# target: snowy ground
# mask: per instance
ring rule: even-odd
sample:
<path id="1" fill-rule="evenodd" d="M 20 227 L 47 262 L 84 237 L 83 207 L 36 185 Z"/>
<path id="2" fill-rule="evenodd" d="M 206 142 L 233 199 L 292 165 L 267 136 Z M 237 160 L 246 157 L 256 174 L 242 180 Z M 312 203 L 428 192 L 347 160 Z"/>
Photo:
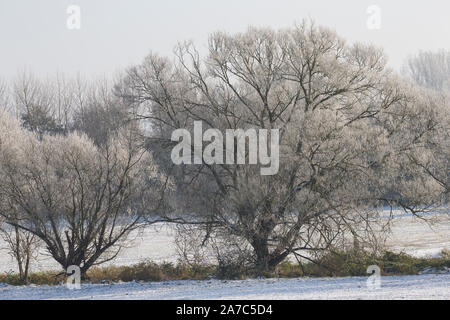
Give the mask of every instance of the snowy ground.
<path id="1" fill-rule="evenodd" d="M 161 262 L 165 261 L 172 262 L 176 262 L 177 258 L 174 242 L 174 231 L 171 226 L 164 224 L 157 224 L 134 232 L 130 235 L 125 247 L 120 253 L 118 257 L 109 263 L 103 265 L 111 264 L 118 265 L 131 265 L 146 260 L 152 260 L 156 262 Z M 32 271 L 59 270 L 60 267 L 43 249 L 41 253 L 32 264 Z M 0 273 L 15 271 L 16 267 L 12 258 L 3 251 L 0 251 Z M 6 247 L 2 239 L 0 239 L 0 249 Z"/>
<path id="2" fill-rule="evenodd" d="M 450 216 L 448 212 L 430 217 L 428 217 L 426 222 L 419 219 L 408 216 L 395 218 L 393 221 L 392 232 L 388 240 L 387 244 L 390 249 L 396 251 L 403 251 L 417 257 L 435 257 L 439 255 L 444 248 L 450 249 Z"/>
<path id="3" fill-rule="evenodd" d="M 439 275 L 399 276 L 381 277 L 381 287 L 377 289 L 371 289 L 366 286 L 367 277 L 327 278 L 313 279 L 309 278 L 295 279 L 275 279 L 228 281 L 213 280 L 205 281 L 179 281 L 136 283 L 138 282 L 127 283 L 84 285 L 78 290 L 71 290 L 63 286 L 33 286 L 19 287 L 0 285 L 0 299 L 243 299 L 360 299 L 450 299 L 450 274 L 443 274 Z"/>
<path id="4" fill-rule="evenodd" d="M 391 250 L 402 251 L 419 257 L 436 256 L 445 248 L 450 249 L 450 219 L 448 215 L 444 214 L 440 214 L 430 218 L 427 224 L 419 219 L 406 216 L 395 218 L 392 225 L 392 232 L 387 244 Z M 130 265 L 145 260 L 176 262 L 177 258 L 175 246 L 173 241 L 174 237 L 174 230 L 170 225 L 162 224 L 158 224 L 133 233 L 127 246 L 111 264 L 118 265 Z M 56 270 L 60 267 L 43 251 L 32 265 L 32 271 L 52 270 Z M 0 250 L 0 273 L 7 272 L 16 271 L 16 267 L 13 259 L 4 252 Z M 5 247 L 5 245 L 0 238 L 0 249 Z"/>
<path id="5" fill-rule="evenodd" d="M 212 280 L 204 281 L 177 281 L 141 283 L 93 284 L 83 284 L 81 290 L 70 290 L 64 286 L 25 286 L 17 287 L 0 284 L 0 299 L 201 299 L 445 299 L 450 300 L 450 274 L 426 274 L 414 276 L 381 277 L 381 289 L 371 290 L 366 286 L 367 277 L 328 278 L 312 279 L 276 279 L 229 281 Z M 450 248 L 450 218 L 445 215 L 436 215 L 429 224 L 407 216 L 395 218 L 392 227 L 392 232 L 387 246 L 392 250 L 403 251 L 416 256 L 437 256 L 445 248 Z M 132 235 L 132 239 L 128 247 L 110 264 L 127 265 L 150 259 L 158 262 L 167 261 L 176 261 L 177 257 L 173 240 L 175 231 L 169 226 L 165 224 L 146 228 Z M 49 257 L 42 253 L 34 263 L 33 270 L 59 270 L 58 265 Z M 4 251 L 0 251 L 0 272 L 15 271 L 15 266 L 12 259 Z M 5 245 L 0 240 L 0 248 Z"/>

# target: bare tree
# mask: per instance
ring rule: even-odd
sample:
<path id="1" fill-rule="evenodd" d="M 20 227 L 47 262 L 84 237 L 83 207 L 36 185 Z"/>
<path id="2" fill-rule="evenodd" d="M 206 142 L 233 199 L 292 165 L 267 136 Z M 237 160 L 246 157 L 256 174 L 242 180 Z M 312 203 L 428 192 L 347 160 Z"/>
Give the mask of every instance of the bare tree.
<path id="1" fill-rule="evenodd" d="M 419 85 L 426 88 L 441 91 L 450 91 L 450 51 L 442 50 L 436 52 L 430 51 L 420 51 L 418 54 L 410 56 L 406 61 L 403 67 L 403 72 L 412 79 Z"/>
<path id="2" fill-rule="evenodd" d="M 10 101 L 10 95 L 9 88 L 6 82 L 2 79 L 0 79 L 0 110 L 11 111 L 10 108 L 11 108 Z"/>
<path id="3" fill-rule="evenodd" d="M 6 249 L 9 255 L 16 261 L 19 273 L 19 277 L 23 284 L 28 284 L 29 278 L 29 273 L 31 265 L 31 261 L 35 258 L 40 246 L 40 240 L 33 234 L 23 230 L 15 226 L 11 226 L 5 223 L 0 226 L 0 236 L 6 244 Z"/>
<path id="4" fill-rule="evenodd" d="M 57 73 L 55 77 L 44 80 L 36 78 L 31 72 L 24 72 L 15 79 L 13 86 L 13 102 L 14 107 L 23 127 L 40 135 L 48 134 L 53 135 L 59 134 L 64 135 L 74 131 L 84 132 L 93 140 L 96 145 L 104 145 L 108 140 L 109 134 L 115 134 L 120 128 L 129 125 L 127 107 L 114 95 L 109 81 L 105 79 L 88 81 L 80 76 L 71 79 L 66 78 L 63 74 Z"/>
<path id="5" fill-rule="evenodd" d="M 129 118 L 126 106 L 122 102 L 122 100 L 117 98 L 114 94 L 107 80 L 97 81 L 85 87 L 86 92 L 82 95 L 78 92 L 79 102 L 79 107 L 75 109 L 72 129 L 86 133 L 92 139 L 96 145 L 102 145 L 106 143 L 110 134 L 114 134 L 123 127 L 129 125 Z"/>
<path id="6" fill-rule="evenodd" d="M 331 30 L 304 23 L 294 28 L 277 32 L 269 29 L 251 29 L 235 36 L 217 32 L 210 37 L 208 55 L 203 59 L 191 43 L 179 45 L 175 62 L 151 53 L 140 65 L 129 69 L 121 93 L 122 97 L 135 103 L 135 110 L 140 110 L 139 118 L 149 123 L 148 144 L 155 153 L 160 169 L 171 176 L 177 187 L 176 204 L 180 216 L 178 220 L 203 226 L 205 242 L 217 233 L 233 238 L 251 249 L 249 257 L 259 272 L 271 271 L 291 253 L 325 250 L 347 233 L 362 238 L 370 228 L 365 227 L 377 216 L 377 205 L 401 205 L 415 213 L 434 202 L 441 186 L 411 167 L 404 151 L 416 152 L 427 134 L 435 129 L 434 123 L 429 125 L 416 118 L 429 104 L 423 99 L 423 105 L 417 104 L 415 91 L 407 88 L 385 65 L 386 58 L 378 48 L 360 44 L 348 45 Z M 217 129 L 222 132 L 228 129 L 279 129 L 280 159 L 278 174 L 260 175 L 262 164 L 248 164 L 249 157 L 256 156 L 245 149 L 246 164 L 240 165 L 209 163 L 174 165 L 170 157 L 172 148 L 178 143 L 171 140 L 174 129 L 184 128 L 192 132 L 194 121 L 201 121 L 204 129 Z M 227 149 L 224 145 L 214 151 L 221 153 Z M 414 119 L 418 126 L 411 130 L 410 124 Z M 389 191 L 398 184 L 395 195 Z"/>
<path id="7" fill-rule="evenodd" d="M 434 94 L 422 90 L 421 95 L 429 101 L 430 108 L 425 110 L 424 114 L 415 116 L 423 122 L 427 121 L 427 126 L 435 126 L 434 130 L 423 139 L 425 142 L 421 152 L 409 152 L 408 156 L 413 165 L 424 171 L 439 183 L 444 189 L 444 197 L 448 200 L 448 196 L 450 188 L 450 177 L 448 173 L 450 172 L 450 115 L 450 51 L 441 50 L 436 52 L 428 51 L 422 51 L 417 54 L 408 58 L 403 68 L 403 73 L 421 87 L 439 92 Z M 421 126 L 426 125 L 422 122 Z"/>
<path id="8" fill-rule="evenodd" d="M 55 97 L 51 82 L 39 80 L 32 74 L 28 72 L 22 72 L 15 81 L 13 85 L 13 96 L 15 112 L 19 115 L 23 127 L 38 134 L 41 138 L 45 134 L 58 134 L 63 132 L 63 127 L 56 121 Z"/>
<path id="9" fill-rule="evenodd" d="M 65 269 L 71 265 L 80 266 L 83 277 L 90 267 L 112 259 L 118 254 L 121 242 L 125 239 L 128 233 L 141 225 L 143 215 L 156 209 L 159 203 L 159 179 L 154 173 L 150 155 L 142 147 L 134 128 L 123 130 L 113 137 L 101 148 L 94 145 L 86 136 L 75 133 L 64 136 L 51 136 L 43 135 L 39 141 L 36 136 L 21 129 L 18 123 L 5 113 L 0 113 L 0 172 L 1 180 L 0 191 L 1 215 L 9 225 L 28 232 L 40 238 L 53 258 Z"/>
<path id="10" fill-rule="evenodd" d="M 31 262 L 39 247 L 39 241 L 36 236 L 17 227 L 9 225 L 3 221 L 5 219 L 0 219 L 0 235 L 6 245 L 5 249 L 8 253 L 15 261 L 17 264 L 20 279 L 24 284 L 28 284 L 29 273 Z M 7 104 L 8 95 L 6 83 L 2 82 L 0 85 L 0 100 L 2 103 L 3 110 L 0 110 L 1 113 L 10 111 Z M 2 126 L 4 126 L 3 130 L 7 131 L 11 130 L 10 134 L 14 135 L 17 132 L 6 122 L 0 122 Z M 6 144 L 5 137 L 0 138 L 0 149 L 5 148 Z M 0 210 L 3 210 L 2 203 L 0 201 Z M 12 136 L 7 140 L 11 140 Z"/>
<path id="11" fill-rule="evenodd" d="M 62 73 L 57 73 L 50 85 L 51 89 L 54 92 L 53 96 L 54 114 L 54 118 L 62 134 L 66 134 L 73 129 L 74 114 L 76 109 L 76 95 L 75 97 L 76 89 L 75 91 L 76 84 L 75 80 L 71 79 L 67 79 Z"/>

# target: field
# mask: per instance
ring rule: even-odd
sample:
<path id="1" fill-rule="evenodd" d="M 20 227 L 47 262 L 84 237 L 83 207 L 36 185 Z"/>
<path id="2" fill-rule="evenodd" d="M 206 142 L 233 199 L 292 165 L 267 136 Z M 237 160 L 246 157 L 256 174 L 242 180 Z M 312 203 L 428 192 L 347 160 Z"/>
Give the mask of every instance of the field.
<path id="1" fill-rule="evenodd" d="M 257 279 L 234 281 L 222 281 L 218 280 L 198 281 L 185 280 L 181 281 L 151 282 L 141 283 L 135 282 L 111 284 L 82 284 L 81 290 L 70 290 L 64 286 L 0 286 L 0 299 L 243 299 L 383 299 L 450 299 L 450 274 L 441 274 L 439 275 L 395 276 L 381 278 L 381 287 L 377 289 L 371 289 L 366 286 L 367 278 L 361 277 L 302 279 Z"/>
<path id="2" fill-rule="evenodd" d="M 444 214 L 440 214 L 430 218 L 425 222 L 414 217 L 400 215 L 393 220 L 392 231 L 387 244 L 389 249 L 399 252 L 403 251 L 408 254 L 419 257 L 436 256 L 445 248 L 450 248 L 450 218 Z M 135 232 L 131 236 L 126 248 L 124 248 L 116 259 L 108 264 L 121 265 L 129 265 L 146 260 L 151 260 L 157 262 L 176 262 L 177 258 L 176 250 L 173 241 L 175 233 L 171 225 L 161 224 L 157 224 Z M 41 271 L 58 269 L 59 266 L 43 251 L 33 263 L 32 271 Z M 0 273 L 5 272 L 15 271 L 16 267 L 13 260 L 4 251 L 0 251 Z M 4 248 L 4 244 L 0 239 L 0 248 Z"/>
<path id="3" fill-rule="evenodd" d="M 106 284 L 82 284 L 81 290 L 70 290 L 63 286 L 13 286 L 0 284 L 0 299 L 450 299 L 450 274 L 426 274 L 411 276 L 393 276 L 381 278 L 381 289 L 369 289 L 366 284 L 368 277 L 322 278 L 278 279 L 256 279 L 229 281 L 213 280 L 195 281 L 190 280 L 157 282 L 137 282 Z M 427 223 L 409 216 L 399 216 L 395 218 L 388 244 L 390 249 L 398 252 L 402 251 L 418 257 L 431 257 L 439 255 L 443 248 L 450 248 L 450 222 L 446 215 L 436 215 Z M 175 247 L 173 243 L 174 230 L 171 226 L 162 224 L 149 227 L 133 234 L 129 244 L 111 264 L 118 265 L 129 265 L 149 259 L 158 262 L 168 261 L 175 262 L 177 258 Z M 33 267 L 33 271 L 54 270 L 59 268 L 47 255 L 41 253 Z M 0 263 L 0 272 L 14 271 L 15 266 L 12 259 L 2 252 Z"/>

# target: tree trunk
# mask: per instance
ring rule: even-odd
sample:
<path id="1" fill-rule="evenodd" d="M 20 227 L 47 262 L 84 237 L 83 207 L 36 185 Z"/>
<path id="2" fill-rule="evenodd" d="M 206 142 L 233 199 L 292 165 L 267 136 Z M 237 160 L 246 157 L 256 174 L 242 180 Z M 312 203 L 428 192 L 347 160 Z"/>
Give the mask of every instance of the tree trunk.
<path id="1" fill-rule="evenodd" d="M 273 272 L 275 268 L 275 266 L 271 265 L 270 260 L 270 255 L 267 240 L 262 239 L 258 239 L 260 240 L 254 241 L 253 246 L 255 252 L 256 258 L 256 263 L 255 268 L 258 276 L 259 275 L 266 275 L 269 273 Z"/>
<path id="2" fill-rule="evenodd" d="M 29 268 L 31 256 L 31 253 L 28 247 L 27 253 L 25 265 L 23 279 L 25 285 L 29 284 L 28 283 Z"/>
<path id="3" fill-rule="evenodd" d="M 19 228 L 16 226 L 14 226 L 15 236 L 16 243 L 15 246 L 15 253 L 19 271 L 19 276 L 21 281 L 25 282 L 24 276 L 23 259 L 21 252 L 21 241 L 20 237 Z"/>
<path id="4" fill-rule="evenodd" d="M 285 251 L 280 253 L 276 253 L 274 252 L 270 253 L 267 240 L 262 241 L 253 243 L 253 247 L 255 252 L 256 258 L 256 263 L 255 268 L 258 275 L 269 275 L 274 272 L 277 266 L 288 256 L 289 252 Z"/>

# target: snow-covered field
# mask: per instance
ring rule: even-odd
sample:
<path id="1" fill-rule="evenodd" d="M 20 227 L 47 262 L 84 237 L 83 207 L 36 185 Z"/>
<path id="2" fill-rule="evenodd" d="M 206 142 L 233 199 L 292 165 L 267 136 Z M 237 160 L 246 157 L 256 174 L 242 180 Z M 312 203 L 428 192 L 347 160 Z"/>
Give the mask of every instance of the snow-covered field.
<path id="1" fill-rule="evenodd" d="M 138 282 L 109 284 L 82 285 L 80 290 L 71 290 L 64 286 L 33 286 L 19 287 L 0 285 L 0 299 L 243 299 L 382 299 L 450 299 L 450 274 L 443 274 L 439 275 L 399 276 L 381 277 L 381 287 L 377 289 L 368 288 L 366 284 L 367 278 L 363 277 L 331 278 L 325 278 L 313 279 L 309 278 L 295 279 L 273 279 L 230 281 L 211 280 L 207 281 L 179 281 L 136 283 Z"/>
<path id="2" fill-rule="evenodd" d="M 433 256 L 437 256 L 445 248 L 450 249 L 450 217 L 446 214 L 440 214 L 433 217 L 429 218 L 429 222 L 426 223 L 416 218 L 405 216 L 398 217 L 393 220 L 392 229 L 392 233 L 389 238 L 387 244 L 390 249 L 397 251 L 403 251 L 409 254 L 420 257 Z M 176 262 L 177 258 L 175 246 L 173 241 L 175 232 L 171 225 L 163 224 L 150 226 L 135 232 L 130 237 L 130 241 L 115 260 L 109 263 L 117 265 L 130 265 L 144 260 Z M 32 264 L 32 271 L 53 270 L 60 269 L 58 265 L 43 251 Z M 7 272 L 16 271 L 16 267 L 13 259 L 1 250 L 5 245 L 0 238 L 0 273 Z"/>
<path id="3" fill-rule="evenodd" d="M 0 284 L 0 299 L 450 299 L 450 273 L 445 274 L 426 274 L 415 276 L 404 276 L 382 277 L 381 288 L 374 290 L 368 289 L 366 285 L 367 277 L 328 278 L 312 279 L 276 279 L 229 281 L 212 280 L 198 281 L 174 281 L 150 283 L 83 284 L 81 290 L 70 290 L 64 286 L 27 286 L 17 287 Z M 445 248 L 450 248 L 450 220 L 447 214 L 433 216 L 430 224 L 407 216 L 395 218 L 392 227 L 392 233 L 387 244 L 391 249 L 408 253 L 417 256 L 436 256 Z M 159 262 L 166 261 L 176 262 L 177 256 L 173 241 L 174 231 L 171 226 L 160 224 L 134 233 L 129 244 L 111 264 L 126 265 L 149 259 Z M 34 263 L 33 270 L 59 270 L 58 265 L 43 252 Z M 15 271 L 14 261 L 4 252 L 0 251 L 0 272 Z M 0 248 L 5 245 L 0 242 Z"/>
<path id="4" fill-rule="evenodd" d="M 438 256 L 444 248 L 450 249 L 450 216 L 448 212 L 430 217 L 427 217 L 427 222 L 409 216 L 394 218 L 392 228 L 392 232 L 387 243 L 388 248 L 395 251 L 403 251 L 417 257 L 423 257 Z"/>
<path id="5" fill-rule="evenodd" d="M 114 260 L 103 265 L 113 264 L 116 265 L 131 265 L 146 260 L 152 260 L 156 262 L 161 262 L 165 261 L 172 262 L 176 262 L 177 256 L 174 241 L 174 231 L 172 226 L 164 224 L 158 224 L 135 231 L 130 235 L 125 247 Z M 60 267 L 43 249 L 34 262 L 33 260 L 31 269 L 34 271 L 55 270 L 59 270 Z M 5 272 L 15 271 L 16 267 L 13 259 L 1 250 L 5 245 L 2 239 L 0 239 L 0 273 Z"/>

